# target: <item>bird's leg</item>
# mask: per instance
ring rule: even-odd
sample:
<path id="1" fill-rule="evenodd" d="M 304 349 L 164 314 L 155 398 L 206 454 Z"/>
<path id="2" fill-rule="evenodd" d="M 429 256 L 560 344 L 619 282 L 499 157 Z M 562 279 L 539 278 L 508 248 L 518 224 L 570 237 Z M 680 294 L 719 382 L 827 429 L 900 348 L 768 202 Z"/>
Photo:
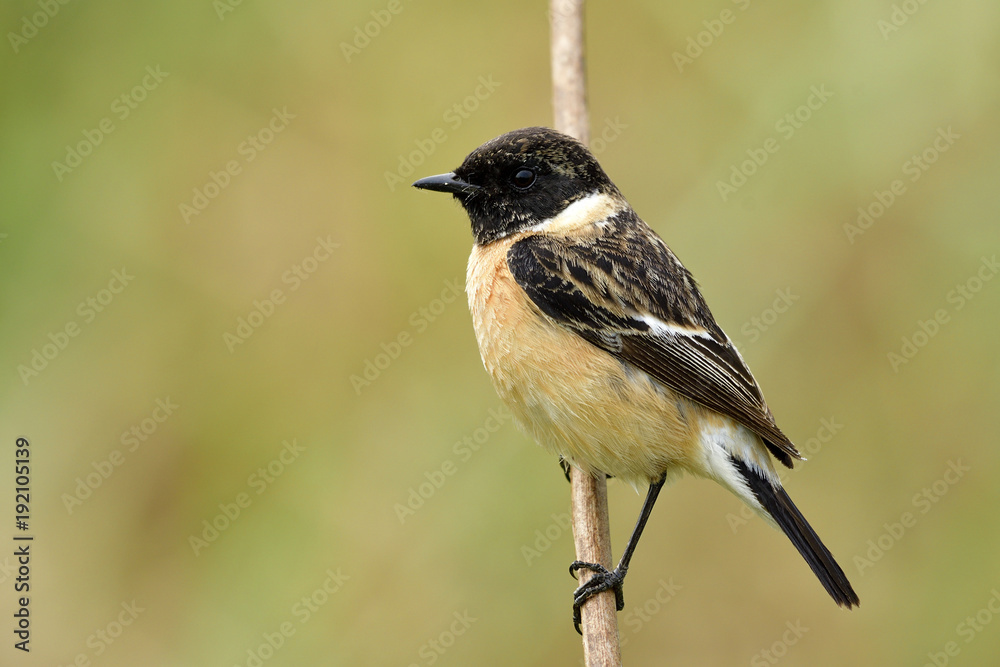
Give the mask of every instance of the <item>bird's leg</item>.
<path id="1" fill-rule="evenodd" d="M 624 609 L 624 602 L 622 586 L 631 559 L 659 493 L 665 481 L 665 476 L 650 484 L 648 492 L 636 524 L 617 567 L 612 572 L 600 564 L 574 560 L 569 569 L 574 578 L 579 569 L 589 569 L 595 573 L 588 581 L 577 588 L 574 593 L 573 614 L 574 627 L 581 635 L 581 607 L 590 598 L 599 593 L 613 588 L 615 592 L 617 611 Z"/>

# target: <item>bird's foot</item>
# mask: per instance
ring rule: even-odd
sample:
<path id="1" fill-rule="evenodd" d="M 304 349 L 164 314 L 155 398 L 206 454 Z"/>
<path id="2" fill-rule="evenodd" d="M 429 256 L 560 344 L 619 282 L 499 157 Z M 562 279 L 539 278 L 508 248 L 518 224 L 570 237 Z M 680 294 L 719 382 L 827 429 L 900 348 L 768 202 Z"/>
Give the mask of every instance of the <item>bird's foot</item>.
<path id="1" fill-rule="evenodd" d="M 600 564 L 581 561 L 574 561 L 569 568 L 571 574 L 576 578 L 576 572 L 581 569 L 591 570 L 594 574 L 588 581 L 580 586 L 574 591 L 573 620 L 576 631 L 581 634 L 581 607 L 589 599 L 595 595 L 610 589 L 614 589 L 616 600 L 616 607 L 619 612 L 624 608 L 623 583 L 626 572 L 620 569 L 610 570 Z"/>

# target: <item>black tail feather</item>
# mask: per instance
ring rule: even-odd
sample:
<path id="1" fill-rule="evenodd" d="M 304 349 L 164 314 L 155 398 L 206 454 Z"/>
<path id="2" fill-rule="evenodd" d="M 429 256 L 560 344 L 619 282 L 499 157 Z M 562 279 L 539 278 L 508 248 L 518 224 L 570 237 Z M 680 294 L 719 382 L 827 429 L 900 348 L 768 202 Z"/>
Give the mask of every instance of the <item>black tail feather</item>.
<path id="1" fill-rule="evenodd" d="M 757 499 L 791 541 L 807 562 L 822 584 L 837 604 L 849 608 L 859 605 L 859 599 L 843 571 L 825 546 L 780 485 L 775 486 L 758 472 L 742 461 L 731 457 L 734 464 Z"/>

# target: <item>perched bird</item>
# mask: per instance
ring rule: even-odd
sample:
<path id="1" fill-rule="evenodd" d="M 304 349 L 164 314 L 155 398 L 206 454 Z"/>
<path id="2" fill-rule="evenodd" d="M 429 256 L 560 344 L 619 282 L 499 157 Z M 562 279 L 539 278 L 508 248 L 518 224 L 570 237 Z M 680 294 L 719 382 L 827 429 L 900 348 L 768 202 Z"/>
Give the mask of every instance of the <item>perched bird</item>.
<path id="1" fill-rule="evenodd" d="M 468 264 L 466 289 L 482 360 L 497 391 L 521 427 L 547 449 L 591 474 L 612 476 L 649 489 L 638 521 L 615 571 L 594 563 L 574 562 L 570 571 L 586 568 L 596 573 L 574 593 L 574 621 L 579 631 L 580 606 L 595 593 L 614 588 L 619 611 L 623 608 L 622 584 L 629 562 L 661 487 L 686 472 L 718 482 L 788 536 L 833 599 L 849 609 L 860 602 L 841 568 L 783 489 L 770 457 L 788 467 L 801 455 L 776 424 L 759 387 L 735 346 L 715 321 L 693 278 L 661 238 L 636 214 L 587 148 L 577 140 L 547 128 L 529 127 L 504 134 L 475 149 L 454 172 L 417 180 L 414 187 L 453 194 L 469 215 L 475 242 Z"/>

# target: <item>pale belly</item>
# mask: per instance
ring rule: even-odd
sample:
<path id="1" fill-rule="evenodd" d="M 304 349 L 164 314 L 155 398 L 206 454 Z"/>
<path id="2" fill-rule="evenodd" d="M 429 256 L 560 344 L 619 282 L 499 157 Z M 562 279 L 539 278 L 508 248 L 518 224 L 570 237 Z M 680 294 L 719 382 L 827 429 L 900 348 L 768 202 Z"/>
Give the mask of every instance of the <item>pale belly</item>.
<path id="1" fill-rule="evenodd" d="M 496 244 L 486 248 L 476 248 L 470 260 L 468 287 L 470 307 L 483 362 L 501 399 L 508 405 L 519 425 L 549 451 L 559 454 L 585 470 L 610 474 L 626 481 L 644 484 L 661 476 L 686 470 L 702 476 L 707 471 L 698 444 L 698 433 L 707 411 L 675 394 L 639 370 L 629 368 L 610 355 L 552 322 L 532 305 L 506 269 L 506 244 Z"/>

